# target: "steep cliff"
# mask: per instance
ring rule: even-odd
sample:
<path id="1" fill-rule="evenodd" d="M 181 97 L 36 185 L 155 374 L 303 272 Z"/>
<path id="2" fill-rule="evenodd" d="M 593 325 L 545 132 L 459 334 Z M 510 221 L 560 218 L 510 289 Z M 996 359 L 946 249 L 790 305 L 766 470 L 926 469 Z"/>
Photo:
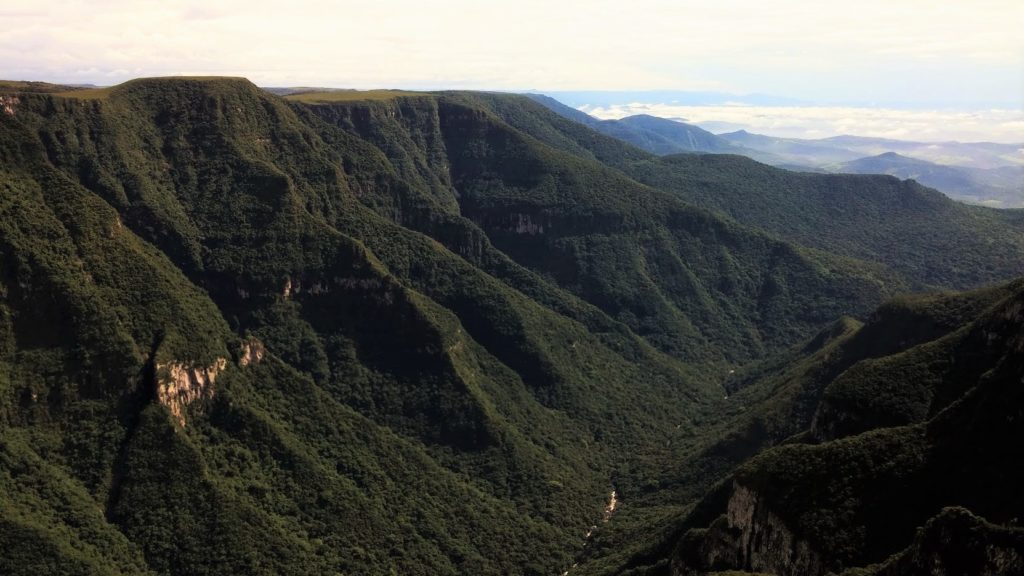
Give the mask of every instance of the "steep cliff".
<path id="1" fill-rule="evenodd" d="M 939 576 L 955 574 L 969 574 L 981 576 L 992 576 L 1024 573 L 1024 529 L 994 525 L 962 508 L 945 508 L 920 530 L 909 547 L 883 563 L 863 569 L 856 569 L 844 572 L 844 576 L 905 576 L 916 575 Z"/>
<path id="2" fill-rule="evenodd" d="M 910 315 L 948 326 L 972 310 L 975 317 L 956 330 L 930 330 L 933 338 L 896 353 L 854 364 L 827 387 L 812 430 L 749 461 L 734 472 L 725 506 L 709 499 L 711 510 L 721 506 L 723 517 L 682 537 L 671 562 L 675 573 L 694 574 L 727 569 L 762 571 L 780 575 L 821 574 L 849 569 L 845 574 L 990 574 L 1019 572 L 1022 544 L 1016 523 L 1024 509 L 1024 503 L 1016 487 L 1024 478 L 1012 460 L 1021 448 L 1022 383 L 1024 379 L 1023 314 L 1024 293 L 1019 283 L 969 295 L 935 297 L 914 303 Z M 894 420 L 879 415 L 902 399 L 922 396 L 909 390 L 926 392 L 922 411 L 915 417 Z M 834 386 L 845 386 L 867 368 L 877 375 L 856 389 L 859 400 L 838 404 L 831 396 Z M 879 318 L 892 317 L 901 305 L 891 305 Z M 942 510 L 952 504 L 968 510 Z M 907 377 L 908 366 L 922 366 Z M 888 392 L 870 382 L 885 382 Z M 840 439 L 828 433 L 843 429 Z"/>

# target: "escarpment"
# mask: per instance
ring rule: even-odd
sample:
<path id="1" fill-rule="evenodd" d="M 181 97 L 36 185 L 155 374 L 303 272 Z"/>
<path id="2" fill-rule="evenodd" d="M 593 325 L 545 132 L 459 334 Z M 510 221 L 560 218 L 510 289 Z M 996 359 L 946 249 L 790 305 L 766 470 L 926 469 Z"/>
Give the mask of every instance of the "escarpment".
<path id="1" fill-rule="evenodd" d="M 6 115 L 14 116 L 17 108 L 20 103 L 20 98 L 12 95 L 0 95 L 0 107 Z"/>
<path id="2" fill-rule="evenodd" d="M 262 342 L 255 338 L 249 338 L 242 343 L 240 352 L 239 365 L 245 367 L 251 364 L 257 364 L 263 361 L 266 355 L 266 348 Z"/>
<path id="3" fill-rule="evenodd" d="M 105 89 L 24 93 L 0 82 L 0 508 L 0 573 L 14 563 L 75 574 L 498 574 L 623 573 L 641 560 L 697 572 L 730 568 L 813 574 L 880 563 L 904 548 L 941 505 L 958 504 L 1001 526 L 1019 516 L 1018 480 L 998 459 L 1001 452 L 1019 453 L 1015 392 L 1018 309 L 941 351 L 978 378 L 927 383 L 931 402 L 909 402 L 911 419 L 819 437 L 806 430 L 823 394 L 856 364 L 913 350 L 959 331 L 1019 288 L 1003 287 L 983 304 L 899 304 L 887 322 L 872 322 L 871 311 L 888 295 L 922 284 L 944 287 L 943 258 L 926 258 L 898 270 L 873 256 L 874 238 L 893 244 L 892 228 L 933 228 L 944 238 L 981 237 L 988 248 L 953 255 L 961 273 L 948 286 L 1020 273 L 1016 219 L 946 204 L 914 210 L 914 227 L 876 200 L 900 193 L 889 180 L 799 175 L 722 160 L 662 160 L 559 118 L 524 97 L 504 94 L 353 92 L 275 96 L 234 77 L 142 79 Z M 700 209 L 655 177 L 676 169 L 715 173 L 732 194 L 754 189 L 750 202 L 809 191 L 834 198 L 850 215 L 866 203 L 868 247 L 841 233 L 808 248 L 775 232 L 804 222 L 773 212 L 771 229 L 740 219 L 746 211 Z M 832 406 L 849 414 L 894 374 L 883 371 L 856 381 Z M 1014 562 L 1001 540 L 989 550 Z"/>
<path id="4" fill-rule="evenodd" d="M 949 574 L 969 574 L 979 576 L 997 576 L 1024 573 L 1024 528 L 994 525 L 962 508 L 952 507 L 944 509 L 921 529 L 910 546 L 885 562 L 871 567 L 863 572 L 869 576 L 943 576 Z"/>
<path id="5" fill-rule="evenodd" d="M 775 574 L 985 574 L 1018 573 L 1024 545 L 1017 522 L 1024 510 L 1024 501 L 1013 487 L 1024 479 L 1018 466 L 1008 465 L 1007 456 L 1021 450 L 1024 313 L 1022 285 L 1018 282 L 963 295 L 946 295 L 889 304 L 887 315 L 896 307 L 918 318 L 906 329 L 920 336 L 894 343 L 888 353 L 880 351 L 881 342 L 872 337 L 890 320 L 873 320 L 839 345 L 847 355 L 861 352 L 868 356 L 840 373 L 825 389 L 810 428 L 743 464 L 732 473 L 728 500 L 707 497 L 671 556 L 674 572 L 684 575 L 726 570 L 762 571 Z"/>
<path id="6" fill-rule="evenodd" d="M 773 574 L 780 576 L 820 575 L 826 573 L 826 567 L 819 556 L 806 541 L 794 535 L 781 518 L 771 510 L 771 505 L 754 490 L 734 481 L 725 513 L 704 530 L 699 533 L 699 537 L 685 541 L 673 562 L 673 573 L 686 576 L 727 569 Z"/>

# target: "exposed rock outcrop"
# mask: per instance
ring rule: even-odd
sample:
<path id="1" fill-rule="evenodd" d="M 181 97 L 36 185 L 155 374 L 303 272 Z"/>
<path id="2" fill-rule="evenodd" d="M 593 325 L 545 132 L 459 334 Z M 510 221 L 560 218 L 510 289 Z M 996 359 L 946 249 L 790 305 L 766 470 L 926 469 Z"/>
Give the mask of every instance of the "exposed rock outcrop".
<path id="1" fill-rule="evenodd" d="M 317 279 L 301 277 L 297 278 L 288 278 L 282 291 L 282 295 L 286 300 L 301 294 L 316 295 L 328 294 L 337 289 L 348 290 L 383 290 L 385 300 L 390 301 L 391 295 L 387 294 L 389 286 L 379 278 L 373 277 L 349 277 L 336 276 L 329 278 L 321 278 Z M 249 297 L 249 292 L 245 291 L 245 297 Z"/>
<path id="2" fill-rule="evenodd" d="M 777 515 L 771 510 L 756 491 L 735 482 L 725 515 L 714 522 L 705 530 L 694 530 L 689 536 L 687 550 L 673 562 L 673 574 L 696 575 L 711 570 L 737 569 L 754 572 L 763 572 L 784 576 L 812 576 L 824 574 L 825 568 L 817 553 L 804 541 L 797 538 Z"/>
<path id="3" fill-rule="evenodd" d="M 819 559 L 806 542 L 797 539 L 778 516 L 773 513 L 756 492 L 735 482 L 734 490 L 727 509 L 728 526 L 740 529 L 739 541 L 743 566 L 749 570 L 770 572 L 782 575 L 811 575 L 824 573 L 824 569 Z"/>
<path id="4" fill-rule="evenodd" d="M 257 364 L 263 361 L 266 354 L 266 349 L 263 343 L 259 340 L 255 338 L 250 338 L 241 345 L 239 361 L 240 366 L 244 367 L 253 364 Z"/>
<path id="5" fill-rule="evenodd" d="M 14 116 L 17 107 L 20 103 L 20 99 L 16 96 L 4 95 L 0 95 L 0 107 L 6 115 Z"/>
<path id="6" fill-rule="evenodd" d="M 197 367 L 180 362 L 172 362 L 165 364 L 157 364 L 156 368 L 157 376 L 157 388 L 156 392 L 158 401 L 166 407 L 183 427 L 186 425 L 185 408 L 196 401 L 202 399 L 211 399 L 215 394 L 214 384 L 218 376 L 227 367 L 227 359 L 219 358 L 209 365 Z"/>
<path id="7" fill-rule="evenodd" d="M 919 575 L 942 576 L 958 574 L 973 574 L 981 576 L 992 576 L 1024 573 L 1024 529 L 993 525 L 963 508 L 946 508 L 919 531 L 912 545 L 882 565 L 871 567 L 867 573 L 877 576 L 904 576 Z"/>
<path id="8" fill-rule="evenodd" d="M 525 234 L 532 235 L 543 234 L 545 230 L 545 225 L 541 222 L 535 221 L 533 217 L 529 214 L 523 214 L 519 213 L 510 215 L 511 223 L 511 229 L 518 234 Z"/>

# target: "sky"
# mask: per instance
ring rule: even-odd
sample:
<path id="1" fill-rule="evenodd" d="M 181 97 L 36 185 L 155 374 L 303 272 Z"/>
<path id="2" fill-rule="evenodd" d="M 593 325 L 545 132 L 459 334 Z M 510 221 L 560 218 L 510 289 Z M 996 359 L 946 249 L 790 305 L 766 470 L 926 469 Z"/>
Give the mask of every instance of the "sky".
<path id="1" fill-rule="evenodd" d="M 735 102 L 719 105 L 683 106 L 670 103 L 634 103 L 605 106 L 581 106 L 582 110 L 601 119 L 616 119 L 637 114 L 647 114 L 694 124 L 717 134 L 742 129 L 756 133 L 782 137 L 813 139 L 844 135 L 853 135 L 927 142 L 977 142 L 1024 143 L 1024 113 L 1019 109 L 911 109 L 876 106 L 759 106 Z"/>
<path id="2" fill-rule="evenodd" d="M 828 106 L 871 106 L 1021 110 L 1024 104 L 1024 3 L 1020 0 L 863 0 L 853 1 L 640 0 L 357 1 L 297 0 L 2 0 L 0 14 L 0 78 L 108 85 L 144 75 L 238 75 L 265 86 L 400 87 L 414 89 L 455 88 L 506 90 L 710 90 L 737 93 L 765 93 Z"/>

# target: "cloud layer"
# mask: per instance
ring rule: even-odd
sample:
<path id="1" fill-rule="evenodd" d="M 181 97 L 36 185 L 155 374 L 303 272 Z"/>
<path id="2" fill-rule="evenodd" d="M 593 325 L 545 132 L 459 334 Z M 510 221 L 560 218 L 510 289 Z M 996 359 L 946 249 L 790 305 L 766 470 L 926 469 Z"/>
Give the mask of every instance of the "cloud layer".
<path id="1" fill-rule="evenodd" d="M 598 108 L 585 106 L 580 109 L 602 119 L 615 119 L 637 114 L 647 114 L 686 121 L 718 133 L 741 129 L 779 137 L 822 138 L 844 134 L 929 142 L 940 141 L 1024 143 L 1024 110 L 991 109 L 972 111 L 948 110 L 916 110 L 858 107 L 801 107 L 728 105 L 716 106 L 679 106 L 668 104 L 635 103 Z"/>
<path id="2" fill-rule="evenodd" d="M 782 0 L 767 3 L 748 0 L 586 0 L 501 0 L 381 1 L 295 0 L 291 2 L 260 0 L 6 0 L 0 8 L 0 77 L 109 84 L 140 75 L 208 74 L 244 75 L 263 85 L 454 87 L 505 89 L 712 89 L 739 92 L 762 92 L 820 101 L 853 100 L 1022 101 L 1024 62 L 1024 4 L 1018 0 L 982 0 L 936 3 L 931 0 L 863 0 L 843 3 Z"/>

